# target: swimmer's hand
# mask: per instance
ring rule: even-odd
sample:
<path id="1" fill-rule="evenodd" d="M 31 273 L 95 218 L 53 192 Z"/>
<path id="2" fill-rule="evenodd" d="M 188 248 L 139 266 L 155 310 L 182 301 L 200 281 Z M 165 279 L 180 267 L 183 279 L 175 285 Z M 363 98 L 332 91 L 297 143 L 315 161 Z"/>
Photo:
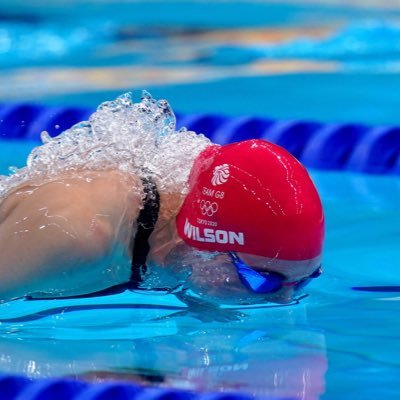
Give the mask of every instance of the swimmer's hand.
<path id="1" fill-rule="evenodd" d="M 246 314 L 235 310 L 223 309 L 217 304 L 196 297 L 189 294 L 185 291 L 180 292 L 175 294 L 177 298 L 187 305 L 187 310 L 178 312 L 163 318 L 172 318 L 182 316 L 192 317 L 204 322 L 221 322 L 238 321 L 246 317 Z"/>

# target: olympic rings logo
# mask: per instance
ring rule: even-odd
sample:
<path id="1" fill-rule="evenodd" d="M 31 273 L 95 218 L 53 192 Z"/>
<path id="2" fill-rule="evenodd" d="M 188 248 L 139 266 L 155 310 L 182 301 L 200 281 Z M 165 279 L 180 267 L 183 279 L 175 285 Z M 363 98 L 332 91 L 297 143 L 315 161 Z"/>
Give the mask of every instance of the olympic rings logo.
<path id="1" fill-rule="evenodd" d="M 204 200 L 201 200 L 200 205 L 200 209 L 202 214 L 205 216 L 211 217 L 212 216 L 218 211 L 218 205 L 216 202 L 212 202 Z"/>

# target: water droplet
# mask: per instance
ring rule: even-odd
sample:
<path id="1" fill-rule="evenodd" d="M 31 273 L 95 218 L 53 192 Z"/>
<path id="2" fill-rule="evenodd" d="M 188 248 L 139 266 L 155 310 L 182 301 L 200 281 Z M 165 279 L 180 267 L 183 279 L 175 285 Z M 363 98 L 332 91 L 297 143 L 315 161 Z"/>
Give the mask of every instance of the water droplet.
<path id="1" fill-rule="evenodd" d="M 52 139 L 51 137 L 47 131 L 42 131 L 40 135 L 41 140 L 43 144 L 49 143 Z"/>

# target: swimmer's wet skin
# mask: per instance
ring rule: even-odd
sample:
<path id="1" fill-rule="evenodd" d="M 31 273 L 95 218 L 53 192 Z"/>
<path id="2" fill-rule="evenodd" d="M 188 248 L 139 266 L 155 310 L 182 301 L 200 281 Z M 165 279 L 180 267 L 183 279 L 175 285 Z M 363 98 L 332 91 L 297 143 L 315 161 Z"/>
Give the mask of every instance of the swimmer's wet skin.
<path id="1" fill-rule="evenodd" d="M 12 176 L 0 178 L 0 295 L 3 300 L 24 296 L 31 298 L 58 298 L 112 294 L 126 290 L 162 290 L 175 293 L 182 298 L 193 296 L 206 301 L 239 305 L 269 302 L 287 303 L 300 293 L 302 288 L 321 273 L 321 257 L 324 234 L 324 216 L 319 196 L 305 168 L 284 149 L 262 140 L 249 140 L 224 146 L 214 145 L 203 136 L 185 130 L 176 132 L 173 113 L 165 101 L 156 102 L 145 92 L 142 102 L 133 104 L 127 94 L 112 102 L 102 104 L 88 122 L 77 125 L 59 136 L 57 142 L 45 138 L 45 144 L 33 151 L 26 167 Z"/>

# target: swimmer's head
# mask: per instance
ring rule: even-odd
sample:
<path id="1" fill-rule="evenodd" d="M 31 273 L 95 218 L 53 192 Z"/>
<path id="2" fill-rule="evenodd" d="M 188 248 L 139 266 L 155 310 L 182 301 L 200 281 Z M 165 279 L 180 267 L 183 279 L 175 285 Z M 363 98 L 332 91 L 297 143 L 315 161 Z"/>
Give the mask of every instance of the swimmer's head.
<path id="1" fill-rule="evenodd" d="M 272 293 L 292 292 L 298 282 L 303 284 L 309 276 L 315 277 L 319 271 L 324 234 L 324 219 L 322 205 L 316 189 L 305 168 L 291 155 L 281 147 L 262 140 L 248 140 L 242 142 L 221 146 L 210 146 L 199 155 L 194 164 L 189 179 L 189 191 L 177 216 L 176 223 L 178 233 L 187 246 L 202 252 L 213 252 L 224 255 L 223 265 L 234 265 L 235 275 L 248 290 L 257 293 L 257 284 L 252 284 L 251 270 L 262 272 L 273 272 L 270 280 L 259 284 Z M 274 278 L 277 283 L 272 290 L 267 289 L 273 286 Z M 245 271 L 245 266 L 250 266 L 250 270 Z"/>

